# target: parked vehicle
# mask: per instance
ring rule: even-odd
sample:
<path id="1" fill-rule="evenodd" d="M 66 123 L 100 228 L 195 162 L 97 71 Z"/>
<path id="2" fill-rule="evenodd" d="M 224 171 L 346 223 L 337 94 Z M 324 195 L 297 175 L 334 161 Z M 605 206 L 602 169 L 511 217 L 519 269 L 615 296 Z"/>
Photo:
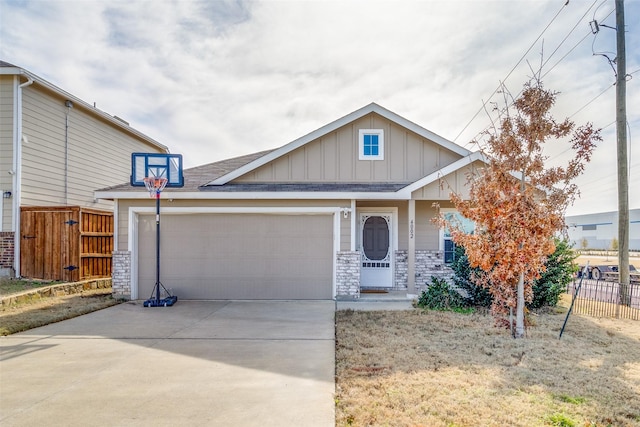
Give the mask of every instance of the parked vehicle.
<path id="1" fill-rule="evenodd" d="M 589 265 L 587 269 L 587 275 L 585 278 L 596 280 L 611 280 L 615 281 L 617 277 L 618 273 L 618 265 Z M 640 274 L 636 269 L 635 266 L 630 264 L 629 266 L 630 274 L 633 276 L 631 282 L 637 281 L 637 278 L 634 277 Z M 577 276 L 579 278 L 583 276 L 585 270 L 585 266 L 580 266 L 580 270 L 578 271 Z"/>

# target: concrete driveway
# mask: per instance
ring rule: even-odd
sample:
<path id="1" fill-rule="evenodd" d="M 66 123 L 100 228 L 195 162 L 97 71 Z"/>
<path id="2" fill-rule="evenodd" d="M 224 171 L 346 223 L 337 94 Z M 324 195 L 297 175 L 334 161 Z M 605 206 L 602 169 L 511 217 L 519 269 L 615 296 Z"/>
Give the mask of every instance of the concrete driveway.
<path id="1" fill-rule="evenodd" d="M 0 426 L 127 426 L 131 425 L 180 426 L 334 426 L 334 301 L 179 301 L 175 306 L 164 308 L 143 308 L 140 302 L 123 304 L 73 319 L 0 339 Z"/>

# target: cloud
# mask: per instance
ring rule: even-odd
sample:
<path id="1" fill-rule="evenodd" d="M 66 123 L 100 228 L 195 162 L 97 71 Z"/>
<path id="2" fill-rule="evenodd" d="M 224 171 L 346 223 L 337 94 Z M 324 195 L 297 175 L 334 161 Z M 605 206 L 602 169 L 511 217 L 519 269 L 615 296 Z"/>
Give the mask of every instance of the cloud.
<path id="1" fill-rule="evenodd" d="M 0 58 L 23 67 L 108 112 L 124 118 L 136 128 L 184 155 L 188 167 L 283 145 L 373 101 L 461 145 L 467 144 L 491 123 L 482 102 L 501 102 L 502 94 L 494 92 L 502 80 L 514 96 L 543 60 L 546 87 L 560 91 L 554 112 L 559 119 L 570 115 L 579 124 L 590 120 L 602 128 L 615 120 L 615 89 L 588 103 L 615 81 L 611 67 L 604 57 L 592 55 L 593 51 L 616 50 L 611 29 L 592 36 L 587 22 L 594 19 L 613 27 L 612 5 L 572 0 L 568 5 L 555 1 L 357 1 L 160 1 L 124 2 L 48 1 L 2 2 L 0 17 Z M 615 199 L 615 127 L 608 126 L 604 133 L 606 138 L 582 180 L 587 202 L 578 208 L 583 211 L 616 210 Z M 640 38 L 634 25 L 640 12 L 639 1 L 626 1 L 628 71 L 640 68 L 640 47 L 630 41 Z M 638 133 L 640 102 L 637 73 L 627 86 L 627 100 L 632 138 Z M 561 148 L 550 150 L 551 161 L 564 162 L 570 153 Z M 637 149 L 631 153 L 632 179 L 638 180 Z M 556 15 L 542 37 L 534 42 Z M 640 200 L 637 189 L 631 199 Z"/>

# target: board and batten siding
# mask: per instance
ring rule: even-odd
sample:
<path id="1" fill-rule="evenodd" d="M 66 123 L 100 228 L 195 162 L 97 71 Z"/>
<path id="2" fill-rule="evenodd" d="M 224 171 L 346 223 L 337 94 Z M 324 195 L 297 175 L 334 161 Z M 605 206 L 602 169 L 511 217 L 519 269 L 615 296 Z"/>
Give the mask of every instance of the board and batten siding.
<path id="1" fill-rule="evenodd" d="M 188 209 L 193 208 L 194 212 L 209 208 L 268 208 L 311 208 L 316 207 L 320 208 L 333 207 L 337 209 L 344 208 L 350 208 L 350 201 L 340 200 L 267 200 L 263 201 L 251 200 L 176 200 L 170 201 L 170 193 L 163 192 L 161 199 L 161 218 L 163 208 L 170 207 L 175 207 Z M 116 246 L 117 250 L 128 250 L 129 230 L 129 208 L 134 207 L 146 207 L 155 209 L 155 198 L 147 200 L 134 200 L 120 199 L 118 203 L 118 212 L 117 237 Z M 351 240 L 351 216 L 345 217 L 340 213 L 340 250 L 345 251 L 350 250 Z M 141 188 L 141 192 L 146 191 Z"/>
<path id="2" fill-rule="evenodd" d="M 14 91 L 17 80 L 14 76 L 2 75 L 0 78 L 0 173 L 0 194 L 13 189 L 13 175 L 9 173 L 13 168 L 13 154 L 14 128 Z M 0 200 L 2 211 L 2 222 L 0 225 L 0 231 L 12 231 L 12 199 Z"/>
<path id="3" fill-rule="evenodd" d="M 289 153 L 238 178 L 233 182 L 413 182 L 455 161 L 459 160 L 461 156 L 446 149 L 437 144 L 414 133 L 375 113 L 372 113 L 304 145 Z M 358 159 L 359 129 L 384 129 L 384 160 L 376 161 Z"/>
<path id="4" fill-rule="evenodd" d="M 465 199 L 469 197 L 469 189 L 468 182 L 469 174 L 475 172 L 479 169 L 484 167 L 483 162 L 478 161 L 461 168 L 454 172 L 448 174 L 435 181 L 430 184 L 418 189 L 412 193 L 412 198 L 418 200 L 437 200 L 446 201 L 450 200 L 450 193 L 454 192 Z"/>
<path id="5" fill-rule="evenodd" d="M 99 209 L 112 209 L 112 202 L 104 200 L 96 201 L 93 194 L 95 190 L 127 182 L 130 177 L 132 152 L 164 152 L 157 147 L 93 114 L 91 110 L 77 104 L 69 110 L 65 105 L 65 99 L 35 84 L 23 89 L 23 134 L 27 136 L 29 143 L 23 144 L 22 163 L 22 206 L 43 205 L 74 205 Z M 67 139 L 68 145 L 65 150 L 65 129 L 67 112 L 69 116 L 69 125 Z M 65 167 L 67 172 L 67 193 L 65 196 Z M 65 151 L 68 158 L 65 166 Z"/>

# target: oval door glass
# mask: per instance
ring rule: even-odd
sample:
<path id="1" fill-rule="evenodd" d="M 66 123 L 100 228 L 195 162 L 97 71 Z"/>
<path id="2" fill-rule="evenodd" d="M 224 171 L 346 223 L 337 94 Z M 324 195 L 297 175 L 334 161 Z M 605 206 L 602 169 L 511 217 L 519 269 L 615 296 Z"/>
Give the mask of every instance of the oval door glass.
<path id="1" fill-rule="evenodd" d="M 387 257 L 389 250 L 389 227 L 386 219 L 380 216 L 372 216 L 367 218 L 363 227 L 363 250 L 367 259 L 374 261 L 383 260 Z"/>

